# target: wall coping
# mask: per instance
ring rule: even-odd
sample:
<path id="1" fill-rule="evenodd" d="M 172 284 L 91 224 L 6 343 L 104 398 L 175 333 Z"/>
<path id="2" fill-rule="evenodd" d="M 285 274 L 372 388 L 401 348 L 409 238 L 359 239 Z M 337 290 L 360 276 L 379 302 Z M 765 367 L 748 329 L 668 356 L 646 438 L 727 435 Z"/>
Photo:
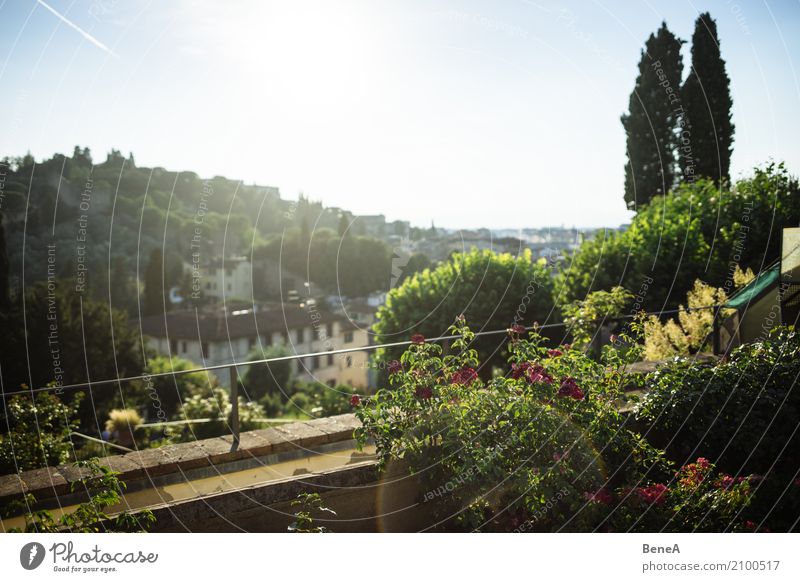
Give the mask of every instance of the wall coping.
<path id="1" fill-rule="evenodd" d="M 154 479 L 176 474 L 184 481 L 186 472 L 211 467 L 220 472 L 227 472 L 220 465 L 239 465 L 233 470 L 240 470 L 241 462 L 254 461 L 270 455 L 296 454 L 307 456 L 333 444 L 352 440 L 354 430 L 362 425 L 353 413 L 291 423 L 269 428 L 240 433 L 240 445 L 234 449 L 232 435 L 181 443 L 150 449 L 143 449 L 121 455 L 108 456 L 100 459 L 100 463 L 119 473 L 118 478 L 127 484 L 144 480 L 149 485 Z M 46 467 L 0 477 L 0 508 L 30 493 L 36 497 L 37 502 L 45 502 L 73 494 L 71 487 L 87 474 L 72 464 L 65 464 L 54 467 Z"/>

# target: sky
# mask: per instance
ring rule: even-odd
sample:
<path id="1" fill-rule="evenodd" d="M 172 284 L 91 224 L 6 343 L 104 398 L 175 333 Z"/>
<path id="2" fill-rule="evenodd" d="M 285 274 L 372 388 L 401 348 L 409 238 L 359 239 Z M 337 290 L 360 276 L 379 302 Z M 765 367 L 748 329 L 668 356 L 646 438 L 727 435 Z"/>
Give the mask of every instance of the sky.
<path id="1" fill-rule="evenodd" d="M 612 227 L 631 220 L 623 200 L 625 137 L 619 119 L 628 103 L 645 39 L 665 20 L 674 34 L 689 41 L 697 15 L 707 10 L 715 17 L 731 84 L 736 130 L 731 172 L 735 179 L 770 160 L 785 161 L 791 172 L 800 174 L 800 1 L 548 1 L 299 0 L 183 1 L 111 0 L 0 0 L 0 157 L 32 153 L 37 160 L 87 145 L 99 161 L 113 148 L 134 153 L 137 165 L 194 171 L 204 178 L 216 175 L 279 188 L 285 198 L 307 197 L 360 214 L 381 214 L 421 226 L 513 228 L 545 226 Z M 684 45 L 684 70 L 688 72 L 690 44 Z"/>

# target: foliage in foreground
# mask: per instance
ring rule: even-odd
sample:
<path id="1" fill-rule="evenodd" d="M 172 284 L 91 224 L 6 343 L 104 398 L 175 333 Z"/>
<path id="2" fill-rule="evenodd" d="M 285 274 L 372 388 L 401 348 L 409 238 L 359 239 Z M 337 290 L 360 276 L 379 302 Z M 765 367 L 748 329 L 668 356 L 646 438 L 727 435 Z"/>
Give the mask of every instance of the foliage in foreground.
<path id="1" fill-rule="evenodd" d="M 288 531 L 292 533 L 327 533 L 331 530 L 323 526 L 315 525 L 314 519 L 314 515 L 326 512 L 335 516 L 336 512 L 324 505 L 322 498 L 318 493 L 302 493 L 294 500 L 289 504 L 293 507 L 297 508 L 294 514 L 294 520 L 288 527 Z"/>
<path id="2" fill-rule="evenodd" d="M 701 453 L 727 471 L 737 476 L 753 473 L 764 476 L 755 489 L 758 501 L 752 509 L 752 520 L 770 519 L 771 528 L 785 530 L 795 527 L 800 510 L 800 430 L 800 389 L 797 384 L 800 373 L 800 336 L 796 330 L 783 328 L 775 331 L 763 340 L 736 348 L 727 360 L 714 367 L 697 365 L 688 360 L 679 360 L 653 374 L 649 380 L 650 390 L 636 412 L 638 422 L 648 427 L 648 438 L 658 446 L 665 447 L 669 457 L 681 462 Z"/>
<path id="3" fill-rule="evenodd" d="M 603 362 L 595 362 L 580 351 L 563 347 L 549 350 L 536 332 L 523 339 L 521 328 L 511 328 L 509 376 L 483 383 L 475 372 L 480 360 L 471 345 L 473 334 L 460 318 L 450 331 L 461 337 L 453 343 L 451 354 L 443 356 L 440 347 L 417 335 L 411 348 L 390 365 L 392 389 L 384 389 L 356 408 L 363 427 L 356 432 L 361 442 L 374 438 L 380 463 L 403 462 L 419 477 L 423 498 L 442 527 L 487 531 L 603 531 L 708 529 L 716 531 L 740 525 L 735 516 L 751 499 L 745 485 L 695 495 L 684 487 L 669 483 L 676 473 L 664 454 L 627 427 L 617 405 L 624 400 L 623 387 L 637 381 L 620 373 L 624 363 L 614 349 L 606 348 Z"/>
<path id="4" fill-rule="evenodd" d="M 6 509 L 6 517 L 24 511 L 25 525 L 24 529 L 12 529 L 11 532 L 40 533 L 58 533 L 141 532 L 149 530 L 156 521 L 152 511 L 146 510 L 133 514 L 123 512 L 112 518 L 106 513 L 109 508 L 117 505 L 122 501 L 121 494 L 127 485 L 118 478 L 119 473 L 99 463 L 97 459 L 77 462 L 75 466 L 83 474 L 80 479 L 71 483 L 70 492 L 84 492 L 90 498 L 86 502 L 79 504 L 75 510 L 55 518 L 48 509 L 32 509 L 37 502 L 33 494 L 27 494 L 23 501 L 18 501 Z"/>
<path id="5" fill-rule="evenodd" d="M 81 400 L 80 395 L 70 403 L 63 403 L 57 395 L 45 392 L 33 396 L 17 395 L 9 398 L 2 417 L 8 431 L 0 432 L 0 476 L 47 466 L 54 466 L 65 462 L 69 459 L 72 448 L 70 433 L 78 428 L 77 416 Z"/>

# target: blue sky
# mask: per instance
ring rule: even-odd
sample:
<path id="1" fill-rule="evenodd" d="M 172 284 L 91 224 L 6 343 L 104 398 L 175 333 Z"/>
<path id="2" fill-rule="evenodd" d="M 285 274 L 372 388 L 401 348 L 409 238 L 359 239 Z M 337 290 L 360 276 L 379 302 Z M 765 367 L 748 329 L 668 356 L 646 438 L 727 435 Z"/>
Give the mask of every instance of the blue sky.
<path id="1" fill-rule="evenodd" d="M 383 213 L 389 218 L 450 227 L 613 226 L 630 220 L 623 201 L 624 134 L 618 119 L 627 106 L 644 40 L 664 19 L 675 34 L 690 41 L 696 15 L 708 9 L 718 24 L 722 51 L 731 78 L 736 131 L 731 173 L 736 177 L 771 159 L 786 161 L 791 171 L 800 174 L 800 1 L 736 1 L 696 2 L 679 0 L 639 2 L 461 1 L 384 0 L 194 1 L 95 0 L 0 0 L 0 106 L 5 124 L 0 134 L 0 156 L 32 152 L 38 159 L 85 144 L 99 160 L 113 147 L 136 155 L 136 164 L 224 176 L 279 187 L 286 198 L 299 193 L 364 214 Z M 688 42 L 683 65 L 691 63 Z"/>

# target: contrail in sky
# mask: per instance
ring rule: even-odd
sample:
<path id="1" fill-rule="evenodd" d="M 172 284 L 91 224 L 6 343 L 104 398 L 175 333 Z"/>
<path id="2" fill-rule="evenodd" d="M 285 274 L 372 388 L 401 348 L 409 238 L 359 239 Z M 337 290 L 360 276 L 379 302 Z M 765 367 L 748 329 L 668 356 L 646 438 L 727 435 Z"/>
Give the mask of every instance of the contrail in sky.
<path id="1" fill-rule="evenodd" d="M 119 58 L 111 49 L 68 19 L 42 0 L 36 0 L 38 4 L 45 8 L 67 25 L 78 32 L 80 34 L 87 40 L 94 45 L 116 58 Z"/>

